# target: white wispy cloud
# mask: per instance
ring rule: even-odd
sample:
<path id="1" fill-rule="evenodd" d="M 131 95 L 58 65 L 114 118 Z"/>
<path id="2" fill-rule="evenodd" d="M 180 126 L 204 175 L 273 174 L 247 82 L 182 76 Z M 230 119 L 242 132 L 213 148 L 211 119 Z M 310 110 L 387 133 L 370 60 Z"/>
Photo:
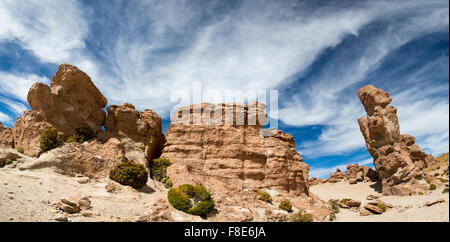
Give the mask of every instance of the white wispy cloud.
<path id="1" fill-rule="evenodd" d="M 2 112 L 0 112 L 0 122 L 5 123 L 5 122 L 9 122 L 11 121 L 11 117 L 10 117 Z"/>

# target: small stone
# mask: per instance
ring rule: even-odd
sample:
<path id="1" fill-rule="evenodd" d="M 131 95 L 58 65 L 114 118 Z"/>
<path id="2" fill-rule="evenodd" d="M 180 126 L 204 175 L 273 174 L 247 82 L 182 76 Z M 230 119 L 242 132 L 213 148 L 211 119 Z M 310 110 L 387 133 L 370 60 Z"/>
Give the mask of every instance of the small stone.
<path id="1" fill-rule="evenodd" d="M 83 177 L 79 179 L 78 178 L 78 183 L 82 184 L 86 184 L 91 180 L 87 177 Z"/>
<path id="2" fill-rule="evenodd" d="M 366 209 L 361 209 L 360 212 L 360 216 L 368 216 L 372 214 L 371 212 Z"/>
<path id="3" fill-rule="evenodd" d="M 59 215 L 54 218 L 55 221 L 64 222 L 68 222 L 68 221 L 67 217 L 62 215 Z"/>
<path id="4" fill-rule="evenodd" d="M 82 216 L 87 217 L 92 217 L 93 214 L 89 212 L 84 211 L 83 213 L 82 211 Z"/>
<path id="5" fill-rule="evenodd" d="M 423 205 L 428 207 L 436 204 L 445 202 L 445 200 L 443 199 L 439 199 L 433 202 L 428 202 Z"/>
<path id="6" fill-rule="evenodd" d="M 361 203 L 361 201 L 353 200 L 349 200 L 351 201 L 347 201 L 346 204 L 347 205 L 350 207 L 360 207 Z"/>
<path id="7" fill-rule="evenodd" d="M 375 205 L 371 204 L 368 204 L 364 206 L 364 208 L 375 214 L 382 214 L 384 211 L 382 209 Z"/>

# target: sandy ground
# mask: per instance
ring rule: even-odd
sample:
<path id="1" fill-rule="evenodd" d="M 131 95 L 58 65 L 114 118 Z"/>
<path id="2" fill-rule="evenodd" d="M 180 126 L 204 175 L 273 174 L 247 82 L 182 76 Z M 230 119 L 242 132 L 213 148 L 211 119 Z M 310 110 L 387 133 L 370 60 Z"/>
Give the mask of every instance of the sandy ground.
<path id="1" fill-rule="evenodd" d="M 6 222 L 10 221 L 14 222 L 53 221 L 56 216 L 60 213 L 55 205 L 59 199 L 64 198 L 68 199 L 73 196 L 79 195 L 83 197 L 88 197 L 91 201 L 91 209 L 85 211 L 92 213 L 92 217 L 84 217 L 80 214 L 70 215 L 68 217 L 69 221 L 108 221 L 112 216 L 115 220 L 126 221 L 136 221 L 138 217 L 147 214 L 150 210 L 150 206 L 159 198 L 166 197 L 167 191 L 161 184 L 157 184 L 149 179 L 148 186 L 143 188 L 139 192 L 129 187 L 122 187 L 121 191 L 117 193 L 108 193 L 105 188 L 107 184 L 107 178 L 102 182 L 91 181 L 87 184 L 79 184 L 76 177 L 63 176 L 48 169 L 28 171 L 20 171 L 17 169 L 4 168 L 0 170 L 0 222 Z"/>
<path id="2" fill-rule="evenodd" d="M 359 211 L 347 209 L 340 209 L 340 211 L 336 216 L 336 222 L 413 222 L 426 221 L 449 222 L 449 193 L 441 194 L 445 186 L 440 186 L 435 191 L 431 191 L 423 195 L 407 196 L 383 196 L 379 199 L 395 207 L 388 210 L 384 213 L 380 215 L 360 216 Z M 376 189 L 376 183 L 360 183 L 353 185 L 349 185 L 347 181 L 336 183 L 328 183 L 311 186 L 310 191 L 325 201 L 332 199 L 340 199 L 349 198 L 361 201 L 361 208 L 370 201 L 366 199 L 367 195 L 372 194 L 377 194 L 381 195 Z M 427 207 L 422 206 L 427 202 L 432 202 L 442 198 L 446 201 L 445 202 Z"/>

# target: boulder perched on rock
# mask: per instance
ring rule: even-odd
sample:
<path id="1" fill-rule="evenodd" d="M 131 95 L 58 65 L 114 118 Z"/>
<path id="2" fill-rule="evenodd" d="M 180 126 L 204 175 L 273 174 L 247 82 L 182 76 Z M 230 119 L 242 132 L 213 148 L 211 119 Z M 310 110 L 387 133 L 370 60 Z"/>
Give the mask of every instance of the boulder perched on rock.
<path id="1" fill-rule="evenodd" d="M 343 172 L 338 168 L 336 168 L 336 172 L 330 174 L 330 178 L 328 179 L 328 183 L 329 182 L 333 183 L 338 182 L 344 179 L 346 179 L 346 174 Z"/>
<path id="2" fill-rule="evenodd" d="M 0 122 L 0 147 L 7 148 L 12 148 L 14 145 L 11 129 L 5 126 Z"/>
<path id="3" fill-rule="evenodd" d="M 70 136 L 75 134 L 75 128 L 88 127 L 96 131 L 100 130 L 103 124 L 106 114 L 103 109 L 108 104 L 106 99 L 93 83 L 88 75 L 74 66 L 67 64 L 60 65 L 49 86 L 42 83 L 35 83 L 29 90 L 27 99 L 29 104 L 33 111 L 38 111 L 43 113 L 47 121 L 51 124 L 66 137 Z"/>
<path id="4" fill-rule="evenodd" d="M 141 143 L 146 159 L 150 161 L 160 156 L 165 142 L 165 137 L 162 131 L 162 120 L 156 113 L 149 109 L 148 109 L 143 112 L 138 112 L 132 104 L 124 103 L 121 105 L 112 105 L 107 108 L 108 114 L 105 121 L 105 125 L 106 135 L 112 136 L 121 139 L 128 139 L 136 143 Z M 139 145 L 133 145 L 137 147 Z"/>
<path id="5" fill-rule="evenodd" d="M 367 113 L 367 118 L 359 118 L 358 122 L 369 152 L 374 160 L 374 164 L 382 183 L 382 191 L 384 195 L 408 195 L 418 191 L 426 190 L 427 186 L 426 182 L 422 179 L 425 175 L 421 170 L 429 165 L 435 160 L 432 156 L 427 154 L 414 144 L 415 138 L 409 135 L 400 135 L 400 130 L 397 115 L 397 109 L 393 106 L 389 105 L 392 100 L 387 92 L 369 85 L 364 87 L 359 90 L 358 95 Z"/>

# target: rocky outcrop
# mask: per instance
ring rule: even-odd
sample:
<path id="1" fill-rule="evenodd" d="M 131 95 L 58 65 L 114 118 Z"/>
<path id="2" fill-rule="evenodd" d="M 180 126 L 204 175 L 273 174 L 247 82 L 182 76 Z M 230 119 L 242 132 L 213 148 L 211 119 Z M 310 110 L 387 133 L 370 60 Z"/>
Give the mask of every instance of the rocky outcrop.
<path id="1" fill-rule="evenodd" d="M 7 148 L 12 148 L 14 144 L 11 129 L 5 126 L 0 122 L 0 147 Z"/>
<path id="2" fill-rule="evenodd" d="M 36 159 L 30 159 L 18 168 L 24 170 L 40 169 L 50 167 L 54 168 L 59 173 L 71 176 L 75 176 L 80 174 L 90 178 L 101 178 L 107 176 L 110 170 L 118 163 L 122 161 L 126 161 L 129 159 L 126 158 L 124 144 L 117 139 L 112 138 L 105 143 L 94 140 L 82 144 L 78 143 L 70 143 L 45 153 Z"/>
<path id="3" fill-rule="evenodd" d="M 333 173 L 330 173 L 330 178 L 328 179 L 328 183 L 329 182 L 333 183 L 338 182 L 346 178 L 346 174 L 343 172 L 338 168 L 335 169 L 337 170 Z"/>
<path id="4" fill-rule="evenodd" d="M 256 116 L 246 105 L 240 104 L 220 105 L 203 104 L 181 109 L 174 114 L 178 116 L 167 132 L 167 142 L 161 157 L 170 159 L 174 164 L 168 169 L 168 174 L 175 185 L 184 184 L 196 184 L 208 186 L 215 194 L 227 191 L 241 191 L 247 189 L 258 189 L 269 188 L 289 193 L 298 194 L 304 193 L 308 195 L 308 187 L 307 183 L 309 168 L 295 149 L 295 143 L 293 137 L 278 130 L 272 130 L 273 136 L 263 137 L 260 133 L 260 124 L 249 125 L 249 119 Z M 208 123 L 202 118 L 199 123 L 190 125 L 179 120 L 183 119 L 192 121 L 196 119 L 194 111 L 185 117 L 181 118 L 183 110 L 196 110 L 198 107 L 204 117 L 207 110 L 229 109 L 233 110 L 231 120 L 235 120 L 230 124 L 225 124 L 225 110 L 214 113 L 207 113 Z M 242 114 L 243 125 L 237 125 L 237 117 Z M 256 108 L 252 110 L 260 110 L 263 108 Z M 262 106 L 260 103 L 254 106 Z"/>
<path id="5" fill-rule="evenodd" d="M 42 112 L 46 118 L 47 122 L 51 123 L 54 127 L 66 137 L 75 134 L 75 129 L 81 127 L 89 127 L 96 131 L 100 130 L 103 124 L 106 114 L 103 109 L 108 104 L 106 99 L 93 83 L 88 75 L 74 66 L 67 64 L 60 65 L 56 74 L 54 75 L 50 86 L 40 83 L 35 83 L 29 90 L 27 99 L 29 104 L 33 111 Z"/>
<path id="6" fill-rule="evenodd" d="M 22 116 L 17 119 L 12 129 L 12 134 L 14 141 L 14 146 L 16 149 L 20 147 L 24 148 L 24 154 L 29 156 L 36 157 L 41 153 L 39 142 L 41 133 L 53 126 L 49 123 L 48 123 L 44 115 L 44 113 L 40 112 L 26 110 Z"/>
<path id="7" fill-rule="evenodd" d="M 106 135 L 119 138 L 120 139 L 129 139 L 137 143 L 143 144 L 143 151 L 147 159 L 150 161 L 160 156 L 165 142 L 165 137 L 162 131 L 162 120 L 156 113 L 149 109 L 148 109 L 143 112 L 138 112 L 133 105 L 124 102 L 121 106 L 113 105 L 107 108 L 108 114 L 105 121 L 105 125 Z"/>
<path id="8" fill-rule="evenodd" d="M 358 119 L 359 126 L 365 140 L 367 148 L 374 160 L 374 165 L 382 183 L 382 190 L 384 195 L 408 195 L 418 191 L 426 190 L 428 186 L 423 179 L 426 175 L 421 170 L 434 162 L 434 158 L 427 154 L 416 145 L 414 137 L 409 135 L 400 135 L 400 130 L 397 115 L 397 109 L 393 106 L 389 105 L 392 100 L 387 92 L 369 85 L 362 88 L 358 91 L 358 96 L 364 106 L 368 117 Z"/>
<path id="9" fill-rule="evenodd" d="M 262 131 L 261 126 L 265 119 L 265 105 L 258 103 L 247 105 L 235 103 L 227 104 L 208 104 L 204 103 L 180 109 L 172 115 L 172 122 L 166 134 L 167 141 L 161 157 L 170 159 L 173 164 L 167 169 L 167 173 L 174 185 L 189 184 L 205 186 L 211 193 L 216 205 L 216 213 L 209 215 L 208 220 L 215 221 L 277 221 L 285 219 L 288 215 L 279 211 L 277 206 L 266 204 L 256 198 L 256 192 L 262 190 L 273 194 L 274 202 L 289 199 L 293 203 L 305 209 L 310 209 L 314 217 L 321 220 L 332 218 L 333 211 L 326 205 L 307 202 L 309 193 L 308 184 L 308 177 L 309 167 L 296 151 L 294 137 L 275 129 Z"/>
<path id="10" fill-rule="evenodd" d="M 366 182 L 371 181 L 376 181 L 378 180 L 378 176 L 376 171 L 367 166 L 360 166 L 357 164 L 348 164 L 346 174 L 347 178 L 351 184 L 357 184 L 355 183 L 366 181 Z"/>

